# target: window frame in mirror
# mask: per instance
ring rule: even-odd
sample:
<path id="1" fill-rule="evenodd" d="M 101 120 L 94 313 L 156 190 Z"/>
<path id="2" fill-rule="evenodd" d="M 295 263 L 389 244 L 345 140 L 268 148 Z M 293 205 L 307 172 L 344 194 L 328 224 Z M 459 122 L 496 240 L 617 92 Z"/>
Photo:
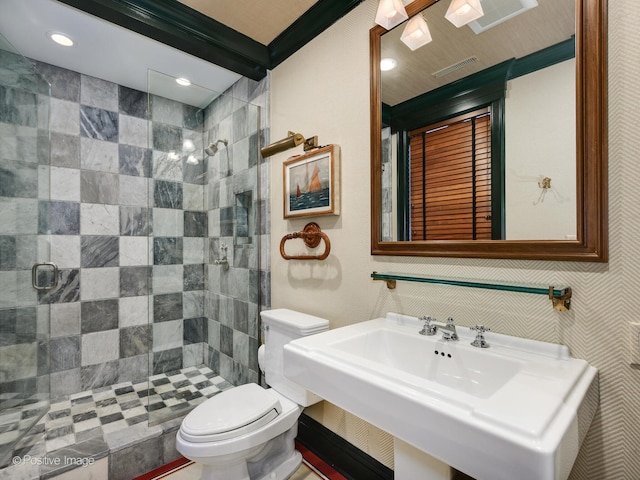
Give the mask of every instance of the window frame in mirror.
<path id="1" fill-rule="evenodd" d="M 429 241 L 382 241 L 382 156 L 381 133 L 382 127 L 380 57 L 381 37 L 387 30 L 377 25 L 370 30 L 371 200 L 371 255 L 484 258 L 601 262 L 608 261 L 607 94 L 607 70 L 606 39 L 607 31 L 606 0 L 576 0 L 576 148 L 577 240 L 483 240 L 463 241 L 451 240 Z M 438 0 L 416 0 L 405 8 L 410 17 L 434 4 Z"/>

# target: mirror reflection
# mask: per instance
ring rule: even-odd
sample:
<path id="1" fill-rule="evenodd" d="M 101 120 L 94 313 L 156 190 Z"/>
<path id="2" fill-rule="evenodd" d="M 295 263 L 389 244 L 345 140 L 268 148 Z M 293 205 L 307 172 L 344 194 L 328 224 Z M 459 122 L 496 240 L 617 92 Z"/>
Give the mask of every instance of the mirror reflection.
<path id="1" fill-rule="evenodd" d="M 483 0 L 484 16 L 458 28 L 445 18 L 450 1 L 439 1 L 412 18 L 424 26 L 412 31 L 408 21 L 383 34 L 380 43 L 380 58 L 394 67 L 380 72 L 380 83 L 382 142 L 381 241 L 504 240 L 577 240 L 576 114 L 575 0 Z M 431 40 L 427 43 L 415 41 L 426 34 Z"/>

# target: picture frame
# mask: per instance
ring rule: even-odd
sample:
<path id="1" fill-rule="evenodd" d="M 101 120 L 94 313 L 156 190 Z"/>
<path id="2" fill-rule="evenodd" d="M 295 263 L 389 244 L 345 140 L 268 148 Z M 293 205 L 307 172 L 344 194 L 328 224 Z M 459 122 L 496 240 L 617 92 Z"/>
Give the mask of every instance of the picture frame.
<path id="1" fill-rule="evenodd" d="M 324 146 L 285 161 L 283 165 L 283 187 L 284 219 L 290 218 L 309 217 L 327 215 L 340 215 L 339 148 L 335 145 Z"/>

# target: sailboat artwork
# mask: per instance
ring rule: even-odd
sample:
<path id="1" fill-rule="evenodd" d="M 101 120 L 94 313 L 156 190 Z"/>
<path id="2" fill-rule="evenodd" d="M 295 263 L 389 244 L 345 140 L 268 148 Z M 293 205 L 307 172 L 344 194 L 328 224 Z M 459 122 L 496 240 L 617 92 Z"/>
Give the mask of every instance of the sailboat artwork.
<path id="1" fill-rule="evenodd" d="M 335 180 L 334 169 L 333 146 L 321 148 L 289 160 L 284 164 L 285 206 L 285 217 L 306 216 L 329 214 L 335 214 L 334 196 L 334 186 Z"/>

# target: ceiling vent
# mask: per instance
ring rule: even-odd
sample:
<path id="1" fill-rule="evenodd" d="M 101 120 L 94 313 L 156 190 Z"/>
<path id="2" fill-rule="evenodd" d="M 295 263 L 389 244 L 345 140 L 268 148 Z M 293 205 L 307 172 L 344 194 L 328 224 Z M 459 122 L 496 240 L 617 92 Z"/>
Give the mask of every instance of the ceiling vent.
<path id="1" fill-rule="evenodd" d="M 485 15 L 467 25 L 477 34 L 481 33 L 526 11 L 538 6 L 537 0 L 481 0 L 481 4 Z"/>
<path id="2" fill-rule="evenodd" d="M 435 72 L 432 75 L 437 78 L 441 77 L 460 69 L 472 63 L 477 62 L 478 58 L 474 56 L 468 58 Z"/>

